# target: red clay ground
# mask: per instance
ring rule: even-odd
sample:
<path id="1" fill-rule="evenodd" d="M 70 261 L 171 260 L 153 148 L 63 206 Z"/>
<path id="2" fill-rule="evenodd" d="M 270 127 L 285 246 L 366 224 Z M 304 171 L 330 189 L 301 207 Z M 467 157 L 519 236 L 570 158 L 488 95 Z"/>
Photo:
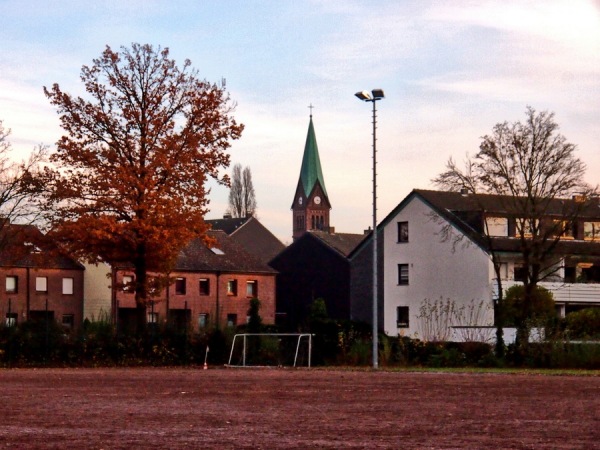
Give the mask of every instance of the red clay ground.
<path id="1" fill-rule="evenodd" d="M 300 449 L 324 448 L 457 449 L 600 449 L 600 377 L 521 375 L 375 372 L 355 371 L 236 369 L 208 370 L 183 368 L 169 369 L 138 368 L 130 369 L 19 369 L 0 371 L 0 448 L 120 449 L 141 448 Z"/>

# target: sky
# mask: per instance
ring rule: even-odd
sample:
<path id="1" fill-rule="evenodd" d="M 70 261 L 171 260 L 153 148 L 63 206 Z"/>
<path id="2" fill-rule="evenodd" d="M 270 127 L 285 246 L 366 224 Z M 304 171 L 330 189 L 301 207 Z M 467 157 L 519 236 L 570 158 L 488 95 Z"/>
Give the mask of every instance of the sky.
<path id="1" fill-rule="evenodd" d="M 377 215 L 379 223 L 413 189 L 435 189 L 431 180 L 443 171 L 450 156 L 459 162 L 478 151 L 482 136 L 490 133 L 496 123 L 525 120 L 526 106 L 554 112 L 561 133 L 578 148 L 576 155 L 587 164 L 586 182 L 600 184 L 600 0 L 437 1 L 419 0 L 237 0 L 170 0 L 0 0 L 0 118 L 10 130 L 15 159 L 24 159 L 38 143 L 53 145 L 62 135 L 57 114 L 42 91 L 57 82 L 64 91 L 79 95 L 85 94 L 79 78 L 82 65 L 90 65 L 108 45 L 114 49 L 136 43 L 167 47 L 177 63 L 189 58 L 201 77 L 216 83 L 223 79 L 236 105 L 234 117 L 246 126 L 241 138 L 230 147 L 231 162 L 250 167 L 258 203 L 257 218 L 286 245 L 292 241 L 292 205 L 309 124 L 310 104 L 328 194 L 332 205 L 331 224 L 337 232 L 361 233 L 372 224 L 372 104 L 357 100 L 355 92 L 383 88 L 386 97 L 377 103 Z M 220 218 L 227 209 L 228 188 L 212 183 L 208 219 Z"/>

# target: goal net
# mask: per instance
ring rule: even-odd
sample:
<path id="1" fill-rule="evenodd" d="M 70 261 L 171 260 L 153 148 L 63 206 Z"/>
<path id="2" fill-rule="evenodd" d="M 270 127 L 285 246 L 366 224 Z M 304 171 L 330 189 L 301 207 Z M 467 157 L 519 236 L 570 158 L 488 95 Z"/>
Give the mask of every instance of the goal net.
<path id="1" fill-rule="evenodd" d="M 307 333 L 247 333 L 235 335 L 232 342 L 228 366 L 235 367 L 256 367 L 260 366 L 289 367 L 311 367 L 312 335 Z"/>

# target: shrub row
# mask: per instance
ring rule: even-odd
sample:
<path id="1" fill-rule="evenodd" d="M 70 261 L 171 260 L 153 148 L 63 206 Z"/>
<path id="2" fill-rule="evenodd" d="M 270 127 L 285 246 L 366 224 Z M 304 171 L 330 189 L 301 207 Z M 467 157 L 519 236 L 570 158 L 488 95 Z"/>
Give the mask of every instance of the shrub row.
<path id="1" fill-rule="evenodd" d="M 227 363 L 234 333 L 250 331 L 243 327 L 194 333 L 183 330 L 150 328 L 140 335 L 116 335 L 112 324 L 103 321 L 88 323 L 81 331 L 68 333 L 54 322 L 46 323 L 25 322 L 14 327 L 0 327 L 0 363 L 4 366 L 92 366 L 143 365 L 202 365 L 206 359 L 213 366 Z M 571 343 L 560 340 L 529 345 L 524 353 L 509 345 L 503 359 L 496 359 L 491 345 L 485 343 L 427 342 L 409 338 L 379 335 L 379 361 L 381 366 L 462 367 L 470 366 L 483 367 L 513 366 L 600 369 L 600 344 L 588 343 Z M 372 347 L 370 325 L 346 321 L 321 320 L 311 323 L 309 332 L 313 334 L 312 349 L 312 365 L 370 366 L 372 361 Z M 246 356 L 257 364 L 290 364 L 290 360 L 283 361 L 281 352 L 272 341 L 265 339 L 251 345 Z M 290 344 L 284 351 L 287 356 L 293 355 L 295 349 Z M 261 332 L 278 332 L 274 327 L 262 327 Z M 300 363 L 306 365 L 306 355 Z"/>

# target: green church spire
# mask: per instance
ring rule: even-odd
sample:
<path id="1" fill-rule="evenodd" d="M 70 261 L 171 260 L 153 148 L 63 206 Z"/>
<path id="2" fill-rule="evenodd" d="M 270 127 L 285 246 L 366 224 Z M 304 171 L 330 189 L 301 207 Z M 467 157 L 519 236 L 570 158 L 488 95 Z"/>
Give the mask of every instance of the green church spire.
<path id="1" fill-rule="evenodd" d="M 325 186 L 324 179 L 321 167 L 316 138 L 311 113 L 309 126 L 303 157 L 300 175 L 300 179 L 306 196 L 309 196 L 317 182 L 319 182 L 324 194 L 327 196 L 327 192 Z"/>

